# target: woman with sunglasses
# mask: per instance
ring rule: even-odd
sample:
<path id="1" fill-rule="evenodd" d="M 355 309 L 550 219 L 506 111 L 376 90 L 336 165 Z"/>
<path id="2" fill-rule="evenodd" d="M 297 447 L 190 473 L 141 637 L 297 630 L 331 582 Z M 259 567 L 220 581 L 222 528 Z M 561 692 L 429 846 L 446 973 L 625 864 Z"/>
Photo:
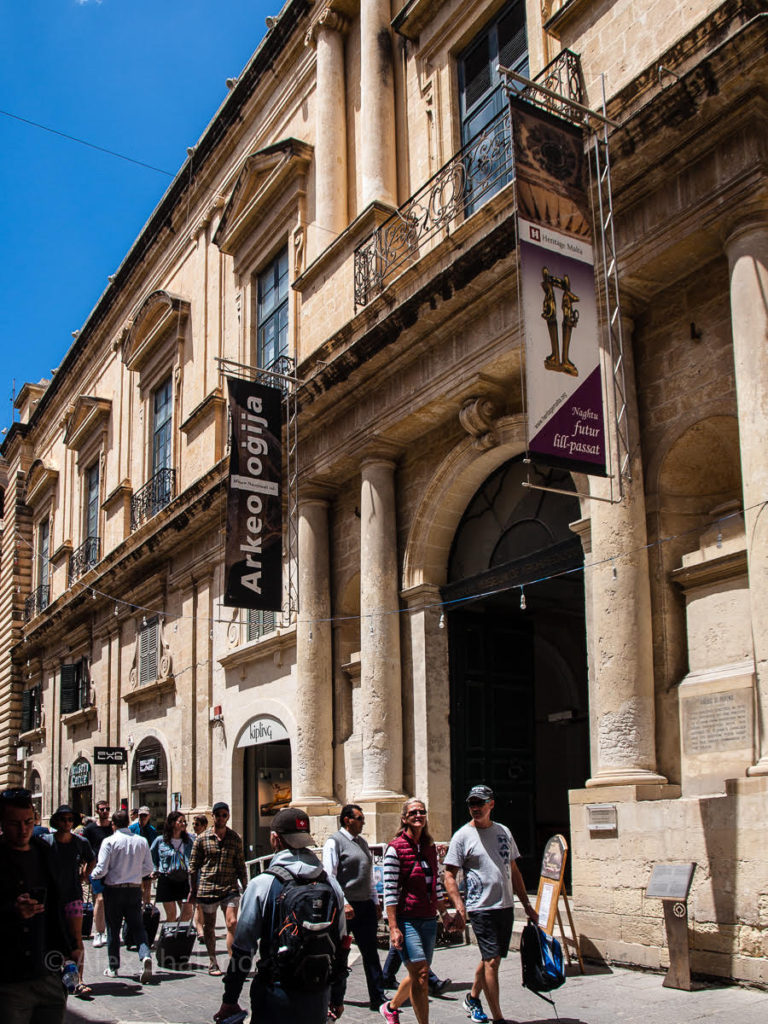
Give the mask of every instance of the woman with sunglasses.
<path id="1" fill-rule="evenodd" d="M 428 975 L 436 938 L 438 907 L 446 906 L 438 874 L 437 850 L 428 829 L 426 806 L 420 799 L 412 798 L 402 806 L 400 829 L 384 854 L 384 901 L 389 923 L 391 945 L 399 950 L 408 972 L 391 1000 L 380 1007 L 381 1016 L 390 1024 L 400 1024 L 399 1008 L 410 997 L 418 1024 L 428 1024 L 429 1014 Z"/>

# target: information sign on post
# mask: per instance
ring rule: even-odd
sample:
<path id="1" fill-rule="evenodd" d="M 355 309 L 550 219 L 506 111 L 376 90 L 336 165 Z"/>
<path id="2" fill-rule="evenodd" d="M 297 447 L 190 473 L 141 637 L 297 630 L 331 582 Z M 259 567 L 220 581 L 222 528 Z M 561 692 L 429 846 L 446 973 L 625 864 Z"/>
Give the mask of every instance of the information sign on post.
<path id="1" fill-rule="evenodd" d="M 662 986 L 691 991 L 687 901 L 696 865 L 694 861 L 677 864 L 659 864 L 654 866 L 646 892 L 646 897 L 663 899 L 664 914 L 670 964 Z"/>

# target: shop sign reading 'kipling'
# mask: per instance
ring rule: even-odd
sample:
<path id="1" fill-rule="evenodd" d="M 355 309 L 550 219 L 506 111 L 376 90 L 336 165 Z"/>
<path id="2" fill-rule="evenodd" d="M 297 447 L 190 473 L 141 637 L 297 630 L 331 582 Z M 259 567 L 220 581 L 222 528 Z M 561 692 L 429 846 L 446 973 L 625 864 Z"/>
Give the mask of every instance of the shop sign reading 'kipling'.
<path id="1" fill-rule="evenodd" d="M 251 721 L 241 736 L 237 747 L 244 747 L 269 743 L 289 738 L 286 728 L 278 719 L 267 716 L 262 716 Z"/>
<path id="2" fill-rule="evenodd" d="M 280 489 L 282 469 L 281 430 L 281 392 L 278 388 L 235 378 L 228 378 L 231 427 L 230 463 L 227 493 L 226 578 L 224 606 L 278 612 L 282 606 L 282 513 Z"/>

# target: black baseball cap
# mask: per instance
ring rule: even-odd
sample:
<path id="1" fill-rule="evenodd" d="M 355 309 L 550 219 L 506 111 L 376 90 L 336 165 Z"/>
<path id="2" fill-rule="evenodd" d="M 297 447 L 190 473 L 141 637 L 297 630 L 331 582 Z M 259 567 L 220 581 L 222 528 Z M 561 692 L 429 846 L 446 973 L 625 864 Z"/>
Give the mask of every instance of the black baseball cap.
<path id="1" fill-rule="evenodd" d="M 228 814 L 230 810 L 228 803 L 221 801 L 214 803 L 212 810 L 212 814 L 215 815 L 219 811 L 226 811 Z"/>
<path id="2" fill-rule="evenodd" d="M 295 849 L 304 848 L 315 845 L 314 839 L 310 833 L 309 817 L 305 811 L 299 808 L 291 807 L 280 810 L 274 817 L 271 824 L 271 830 L 282 837 L 287 846 Z"/>
<path id="3" fill-rule="evenodd" d="M 474 800 L 481 800 L 485 802 L 494 799 L 494 794 L 492 789 L 486 785 L 477 785 L 472 787 L 466 798 L 467 803 Z"/>

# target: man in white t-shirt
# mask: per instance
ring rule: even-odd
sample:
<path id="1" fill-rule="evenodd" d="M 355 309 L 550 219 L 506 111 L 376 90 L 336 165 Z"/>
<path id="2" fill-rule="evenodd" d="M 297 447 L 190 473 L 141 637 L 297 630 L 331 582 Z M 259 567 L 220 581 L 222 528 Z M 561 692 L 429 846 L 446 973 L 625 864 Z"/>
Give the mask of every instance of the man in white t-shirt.
<path id="1" fill-rule="evenodd" d="M 463 923 L 468 915 L 479 946 L 481 958 L 470 992 L 464 999 L 463 1007 L 471 1021 L 483 1024 L 489 1020 L 482 1007 L 480 995 L 485 992 L 494 1024 L 504 1024 L 500 1007 L 498 973 L 501 959 L 507 956 L 513 927 L 513 894 L 517 895 L 530 919 L 537 923 L 539 917 L 529 901 L 522 876 L 516 863 L 520 853 L 508 827 L 490 820 L 495 796 L 489 786 L 479 785 L 472 788 L 466 797 L 471 819 L 453 835 L 445 860 L 445 886 L 447 894 Z M 461 868 L 464 873 L 466 892 L 466 905 L 460 894 L 456 877 Z"/>

